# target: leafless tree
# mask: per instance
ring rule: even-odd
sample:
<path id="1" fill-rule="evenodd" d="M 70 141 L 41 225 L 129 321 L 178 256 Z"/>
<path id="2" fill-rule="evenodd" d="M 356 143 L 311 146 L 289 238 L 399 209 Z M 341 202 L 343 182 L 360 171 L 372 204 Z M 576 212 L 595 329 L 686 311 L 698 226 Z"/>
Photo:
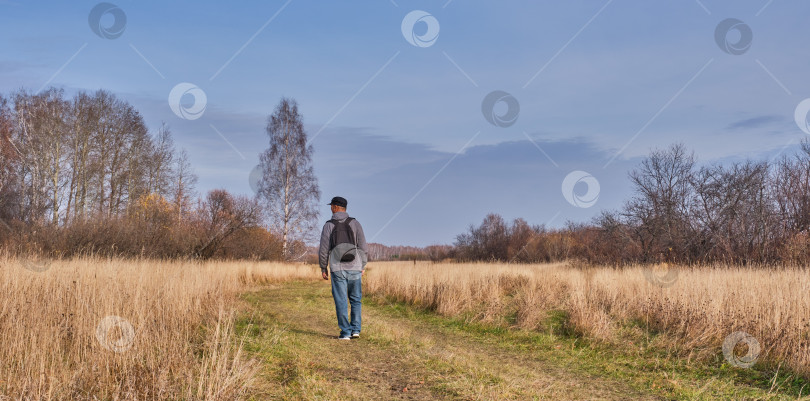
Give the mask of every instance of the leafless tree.
<path id="1" fill-rule="evenodd" d="M 195 192 L 195 188 L 197 181 L 197 177 L 193 172 L 188 156 L 185 150 L 181 150 L 175 158 L 171 178 L 171 182 L 167 190 L 172 194 L 173 201 L 178 213 L 178 217 L 182 218 L 191 208 L 192 199 L 196 197 Z"/>
<path id="2" fill-rule="evenodd" d="M 687 152 L 683 145 L 677 144 L 665 150 L 655 150 L 643 161 L 638 169 L 631 171 L 630 178 L 634 186 L 634 195 L 625 208 L 625 216 L 635 229 L 635 235 L 642 247 L 644 261 L 652 261 L 665 257 L 670 253 L 685 251 L 677 248 L 689 241 L 691 230 L 688 213 L 693 194 L 691 183 L 695 160 L 693 155 Z"/>
<path id="3" fill-rule="evenodd" d="M 700 231 L 697 235 L 700 245 L 696 250 L 700 260 L 719 260 L 748 263 L 764 261 L 769 258 L 765 254 L 767 246 L 774 237 L 774 216 L 772 199 L 767 189 L 769 178 L 769 165 L 765 162 L 746 161 L 727 166 L 709 166 L 701 168 L 695 176 L 694 182 L 696 198 L 692 215 Z"/>
<path id="4" fill-rule="evenodd" d="M 495 214 L 488 214 L 479 227 L 470 226 L 467 233 L 460 234 L 456 238 L 456 247 L 460 256 L 465 259 L 475 260 L 504 261 L 508 260 L 509 254 L 509 226 L 502 216 Z"/>
<path id="5" fill-rule="evenodd" d="M 21 199 L 21 188 L 18 175 L 21 159 L 21 155 L 13 141 L 13 116 L 6 97 L 0 96 L 0 237 L 10 234 L 7 232 L 11 229 L 9 222 L 14 219 L 19 218 Z"/>
<path id="6" fill-rule="evenodd" d="M 312 159 L 313 147 L 307 144 L 307 135 L 303 126 L 303 119 L 299 112 L 297 103 L 294 99 L 282 98 L 274 112 L 269 118 L 266 130 L 271 146 L 260 155 L 262 176 L 259 182 L 257 196 L 266 205 L 271 225 L 279 230 L 282 240 L 284 258 L 294 257 L 291 247 L 293 243 L 305 239 L 312 234 L 315 227 L 317 215 L 317 203 L 320 198 L 318 183 L 313 171 Z"/>
<path id="7" fill-rule="evenodd" d="M 801 143 L 801 150 L 797 155 L 783 157 L 776 165 L 771 187 L 773 191 L 777 209 L 785 230 L 799 232 L 807 231 L 810 227 L 810 141 L 806 140 Z"/>
<path id="8" fill-rule="evenodd" d="M 221 247 L 224 241 L 235 233 L 243 229 L 257 226 L 261 218 L 261 210 L 257 200 L 244 197 L 234 197 L 224 190 L 214 190 L 209 192 L 201 210 L 205 232 L 205 242 L 200 245 L 197 252 L 198 256 L 205 259 L 212 257 Z"/>

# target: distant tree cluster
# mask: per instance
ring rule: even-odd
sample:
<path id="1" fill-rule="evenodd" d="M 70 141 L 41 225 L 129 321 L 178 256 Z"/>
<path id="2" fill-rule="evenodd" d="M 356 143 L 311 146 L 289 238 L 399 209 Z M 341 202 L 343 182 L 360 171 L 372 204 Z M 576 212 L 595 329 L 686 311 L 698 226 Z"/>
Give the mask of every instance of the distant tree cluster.
<path id="1" fill-rule="evenodd" d="M 523 219 L 516 219 L 510 223 L 506 221 L 499 214 L 491 214 L 486 216 L 480 226 L 470 226 L 467 232 L 459 235 L 449 256 L 464 261 L 534 262 L 548 262 L 565 260 L 574 256 L 572 252 L 573 238 L 567 230 L 547 230 L 544 226 L 530 225 Z"/>
<path id="2" fill-rule="evenodd" d="M 441 261 L 450 258 L 454 247 L 447 245 L 432 245 L 427 247 L 401 246 L 388 246 L 376 243 L 368 243 L 369 260 L 376 261 L 411 261 L 415 260 L 420 261 L 428 260 L 437 261 Z"/>
<path id="3" fill-rule="evenodd" d="M 175 149 L 168 127 L 162 126 L 154 135 L 150 134 L 140 114 L 132 105 L 103 90 L 92 93 L 81 92 L 68 99 L 62 90 L 51 88 L 35 94 L 22 90 L 0 98 L 0 244 L 12 252 L 36 252 L 56 256 L 92 254 L 159 257 L 244 258 L 281 259 L 281 244 L 276 235 L 261 226 L 263 211 L 256 199 L 231 195 L 223 190 L 213 190 L 202 200 L 195 193 L 196 179 L 185 152 Z"/>
<path id="4" fill-rule="evenodd" d="M 725 165 L 720 164 L 697 166 L 694 156 L 682 145 L 674 145 L 664 150 L 653 151 L 629 176 L 634 188 L 633 196 L 621 210 L 604 212 L 589 224 L 569 224 L 565 229 L 548 230 L 540 226 L 530 226 L 520 218 L 509 224 L 497 215 L 488 215 L 479 227 L 473 227 L 457 237 L 453 256 L 460 260 L 480 260 L 534 262 L 558 261 L 575 258 L 595 263 L 620 265 L 630 263 L 671 262 L 688 264 L 722 262 L 746 265 L 767 264 L 809 263 L 810 256 L 810 142 L 804 141 L 798 153 L 784 156 L 775 162 L 749 160 Z"/>
<path id="5" fill-rule="evenodd" d="M 63 91 L 51 88 L 36 94 L 22 91 L 11 94 L 10 101 L 0 96 L 0 127 L 2 134 L 2 160 L 3 170 L 0 191 L 4 201 L 3 217 L 16 219 L 26 223 L 63 224 L 93 216 L 116 217 L 131 209 L 141 197 L 154 194 L 170 200 L 180 213 L 188 211 L 195 181 L 184 152 L 175 152 L 169 130 L 163 126 L 154 138 L 149 133 L 140 114 L 129 104 L 104 90 L 90 94 L 81 92 L 72 98 L 65 98 Z"/>

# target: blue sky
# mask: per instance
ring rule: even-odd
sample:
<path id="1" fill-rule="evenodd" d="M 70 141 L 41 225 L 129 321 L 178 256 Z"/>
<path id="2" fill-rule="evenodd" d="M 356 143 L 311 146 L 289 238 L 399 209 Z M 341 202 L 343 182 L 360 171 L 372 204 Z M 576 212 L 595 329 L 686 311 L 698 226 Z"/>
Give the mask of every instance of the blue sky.
<path id="1" fill-rule="evenodd" d="M 48 84 L 74 91 L 106 88 L 136 106 L 154 131 L 165 121 L 172 129 L 178 146 L 187 150 L 199 179 L 199 192 L 221 187 L 236 193 L 251 194 L 248 177 L 266 143 L 265 119 L 282 96 L 297 98 L 315 149 L 315 167 L 325 202 L 335 194 L 349 198 L 349 211 L 363 223 L 369 240 L 386 244 L 423 245 L 452 242 L 456 235 L 491 212 L 559 228 L 568 220 L 585 222 L 604 209 L 616 209 L 631 195 L 626 173 L 651 149 L 683 141 L 703 163 L 774 156 L 791 150 L 806 136 L 793 120 L 797 104 L 810 96 L 807 74 L 810 3 L 784 0 L 647 2 L 639 1 L 394 1 L 318 2 L 306 0 L 244 2 L 174 1 L 168 2 L 112 1 L 127 17 L 121 37 L 106 40 L 92 31 L 87 19 L 96 1 L 0 1 L 0 91 L 7 93 L 23 87 L 34 91 Z M 207 95 L 206 110 L 195 120 L 182 119 L 169 108 L 169 91 L 183 81 L 194 84 Z M 509 93 L 521 109 L 513 125 L 502 127 L 489 123 L 482 112 L 482 100 L 496 89 Z M 740 55 L 725 53 L 715 39 L 716 26 L 730 17 L 742 21 L 754 35 L 749 48 Z M 428 47 L 416 47 L 402 33 L 402 20 L 415 9 L 434 16 L 440 33 Z M 598 198 L 584 199 L 589 188 L 585 180 L 573 186 L 573 204 L 564 197 L 563 180 L 573 171 L 583 171 L 599 182 Z M 115 16 L 103 14 L 100 27 L 111 27 Z M 732 29 L 725 37 L 732 44 L 739 40 L 740 32 Z M 423 35 L 429 27 L 419 21 L 411 32 Z M 494 114 L 506 114 L 506 102 L 495 103 Z M 190 106 L 194 99 L 186 95 L 181 104 Z M 320 220 L 328 219 L 326 205 Z"/>

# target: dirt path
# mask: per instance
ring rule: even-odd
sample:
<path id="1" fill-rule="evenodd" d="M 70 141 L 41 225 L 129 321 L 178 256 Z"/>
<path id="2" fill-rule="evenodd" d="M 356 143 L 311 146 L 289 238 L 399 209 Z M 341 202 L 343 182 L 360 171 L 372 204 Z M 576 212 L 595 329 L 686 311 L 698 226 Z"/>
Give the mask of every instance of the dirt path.
<path id="1" fill-rule="evenodd" d="M 553 358 L 536 349 L 524 350 L 516 349 L 514 344 L 502 344 L 497 333 L 468 333 L 463 330 L 436 323 L 435 319 L 416 318 L 390 307 L 376 305 L 364 300 L 362 338 L 349 341 L 336 340 L 338 330 L 328 282 L 293 282 L 265 288 L 245 295 L 251 325 L 247 348 L 265 361 L 260 379 L 258 399 L 534 399 L 567 400 L 662 399 L 651 395 L 640 393 L 614 378 L 594 376 L 570 366 L 558 366 L 551 362 Z"/>

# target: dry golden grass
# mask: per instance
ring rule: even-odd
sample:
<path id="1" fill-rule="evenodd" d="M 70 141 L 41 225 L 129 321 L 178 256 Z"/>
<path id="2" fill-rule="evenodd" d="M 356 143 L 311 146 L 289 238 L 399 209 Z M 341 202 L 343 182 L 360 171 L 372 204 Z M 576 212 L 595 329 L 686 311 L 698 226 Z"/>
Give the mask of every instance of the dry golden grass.
<path id="1" fill-rule="evenodd" d="M 510 324 L 529 329 L 546 329 L 552 315 L 564 315 L 568 329 L 605 342 L 624 342 L 635 325 L 663 332 L 664 336 L 655 336 L 654 346 L 670 348 L 689 358 L 701 358 L 718 354 L 725 338 L 737 330 L 753 335 L 762 348 L 757 361 L 787 366 L 806 377 L 810 376 L 810 272 L 801 268 L 744 268 L 724 266 L 678 269 L 634 267 L 622 269 L 575 267 L 563 263 L 536 265 L 496 264 L 445 264 L 393 262 L 373 264 L 364 280 L 364 293 L 384 296 L 430 309 L 449 316 L 464 314 L 476 320 Z M 637 332 L 636 340 L 645 335 Z"/>
<path id="2" fill-rule="evenodd" d="M 0 255 L 0 399 L 52 399 L 93 400 L 97 399 L 216 400 L 245 399 L 251 391 L 260 365 L 244 354 L 234 328 L 238 294 L 262 284 L 297 279 L 319 279 L 317 266 L 244 262 L 177 262 L 88 259 L 55 262 L 39 273 L 38 266 Z M 653 338 L 654 346 L 669 347 L 693 359 L 717 354 L 724 339 L 733 332 L 745 331 L 758 340 L 762 350 L 759 361 L 781 363 L 807 376 L 810 370 L 810 273 L 801 269 L 751 269 L 720 267 L 681 270 L 670 287 L 651 284 L 665 272 L 646 272 L 641 266 L 619 270 L 604 268 L 574 268 L 565 264 L 530 265 L 394 263 L 373 263 L 364 279 L 364 293 L 385 296 L 425 307 L 449 316 L 464 315 L 480 321 L 544 330 L 564 322 L 567 329 L 607 342 L 637 341 L 645 337 L 638 324 L 666 333 Z"/>
<path id="3" fill-rule="evenodd" d="M 44 271 L 21 260 L 0 256 L 0 394 L 0 398 L 24 399 L 117 400 L 143 399 L 158 400 L 232 400 L 245 398 L 258 366 L 243 354 L 234 332 L 236 294 L 255 284 L 292 279 L 318 277 L 315 267 L 302 265 L 242 262 L 211 262 L 207 263 L 84 259 L 54 262 Z"/>

